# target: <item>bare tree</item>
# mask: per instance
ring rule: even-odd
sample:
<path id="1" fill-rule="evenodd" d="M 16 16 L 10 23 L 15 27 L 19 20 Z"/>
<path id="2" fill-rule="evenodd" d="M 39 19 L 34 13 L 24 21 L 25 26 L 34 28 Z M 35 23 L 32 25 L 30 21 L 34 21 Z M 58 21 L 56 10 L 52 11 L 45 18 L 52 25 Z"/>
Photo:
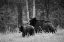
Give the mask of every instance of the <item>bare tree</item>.
<path id="1" fill-rule="evenodd" d="M 33 0 L 33 17 L 32 18 L 36 17 L 35 16 L 35 0 Z"/>
<path id="2" fill-rule="evenodd" d="M 29 21 L 29 15 L 28 4 L 28 0 L 26 0 L 26 4 L 27 14 L 28 23 Z"/>

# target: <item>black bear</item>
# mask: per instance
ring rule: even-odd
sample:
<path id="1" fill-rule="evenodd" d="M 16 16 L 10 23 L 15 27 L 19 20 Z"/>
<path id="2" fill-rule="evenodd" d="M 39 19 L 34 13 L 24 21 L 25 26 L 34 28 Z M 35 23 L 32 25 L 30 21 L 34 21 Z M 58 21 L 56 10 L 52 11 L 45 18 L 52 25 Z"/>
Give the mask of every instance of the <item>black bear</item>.
<path id="1" fill-rule="evenodd" d="M 38 20 L 35 18 L 34 18 L 30 20 L 30 25 L 34 26 L 35 32 L 38 33 L 42 31 L 41 25 L 42 25 L 44 20 Z"/>
<path id="2" fill-rule="evenodd" d="M 37 33 L 42 31 L 42 30 L 49 33 L 50 32 L 55 33 L 56 29 L 51 25 L 53 24 L 49 24 L 52 22 L 48 20 L 38 20 L 35 18 L 34 18 L 30 20 L 30 25 L 34 26 L 35 32 Z"/>
<path id="3" fill-rule="evenodd" d="M 49 28 L 50 33 L 55 33 L 57 31 L 56 28 L 51 25 L 48 26 Z"/>
<path id="4" fill-rule="evenodd" d="M 55 27 L 52 26 L 52 24 L 47 22 L 48 23 L 44 22 L 43 25 L 44 26 L 41 26 L 44 31 L 49 33 L 49 32 L 51 33 L 55 33 L 56 30 Z"/>
<path id="5" fill-rule="evenodd" d="M 34 27 L 30 25 L 25 27 L 23 26 L 19 27 L 22 29 L 20 29 L 22 33 L 22 36 L 25 37 L 27 35 L 31 35 L 29 36 L 34 35 Z"/>
<path id="6" fill-rule="evenodd" d="M 38 20 L 35 25 L 34 28 L 36 33 L 38 33 L 42 31 L 41 24 L 42 26 L 41 20 Z"/>
<path id="7" fill-rule="evenodd" d="M 19 28 L 20 33 L 21 32 L 23 32 L 23 28 L 25 27 L 21 26 Z"/>
<path id="8" fill-rule="evenodd" d="M 38 19 L 34 18 L 30 20 L 30 25 L 35 26 L 35 25 L 37 21 L 37 20 Z"/>

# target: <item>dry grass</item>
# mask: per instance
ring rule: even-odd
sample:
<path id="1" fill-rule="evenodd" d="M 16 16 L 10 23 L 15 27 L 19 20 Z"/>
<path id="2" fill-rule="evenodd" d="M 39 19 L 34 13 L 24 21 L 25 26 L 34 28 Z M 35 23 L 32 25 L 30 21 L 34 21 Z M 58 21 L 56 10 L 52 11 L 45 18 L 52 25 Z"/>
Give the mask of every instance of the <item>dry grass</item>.
<path id="1" fill-rule="evenodd" d="M 58 30 L 55 34 L 49 33 L 38 33 L 33 36 L 23 38 L 22 35 L 22 33 L 13 33 L 5 35 L 0 34 L 0 42 L 64 42 L 64 30 L 58 29 Z"/>

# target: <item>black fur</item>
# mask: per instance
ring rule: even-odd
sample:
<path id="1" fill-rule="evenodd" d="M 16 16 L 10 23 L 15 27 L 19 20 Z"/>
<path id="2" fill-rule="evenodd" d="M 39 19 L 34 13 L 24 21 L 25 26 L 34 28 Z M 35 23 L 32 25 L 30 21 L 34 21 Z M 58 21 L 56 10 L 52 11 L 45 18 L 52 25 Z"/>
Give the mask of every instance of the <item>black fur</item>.
<path id="1" fill-rule="evenodd" d="M 35 26 L 35 25 L 37 21 L 37 20 L 38 19 L 34 18 L 30 20 L 30 25 Z"/>
<path id="2" fill-rule="evenodd" d="M 34 26 L 35 32 L 37 33 L 42 31 L 41 24 L 42 26 L 43 22 L 44 21 L 38 20 L 35 18 L 34 18 L 30 20 L 30 25 Z"/>
<path id="3" fill-rule="evenodd" d="M 24 28 L 22 25 L 20 28 L 19 26 L 19 31 L 22 32 L 23 32 L 23 28 Z"/>
<path id="4" fill-rule="evenodd" d="M 49 32 L 47 33 L 51 32 L 49 33 L 55 33 L 56 29 L 50 24 L 48 23 L 52 23 L 50 21 L 46 20 L 47 21 L 43 20 L 37 20 L 36 18 L 32 18 L 34 19 L 30 20 L 30 25 L 34 26 L 35 32 L 37 33 L 42 31 L 43 30 L 45 32 Z"/>
<path id="5" fill-rule="evenodd" d="M 44 24 L 42 28 L 44 30 L 46 30 L 44 31 L 50 33 L 48 32 L 52 33 L 55 33 L 56 30 L 52 25 L 48 24 Z"/>
<path id="6" fill-rule="evenodd" d="M 34 28 L 32 26 L 28 26 L 24 28 L 23 26 L 19 27 L 23 30 L 20 31 L 22 32 L 22 36 L 25 37 L 25 35 L 31 35 L 29 36 L 34 35 Z"/>
<path id="7" fill-rule="evenodd" d="M 36 33 L 43 31 L 42 30 L 41 25 L 41 21 L 39 21 L 41 20 L 37 21 L 34 27 L 36 28 L 34 28 Z"/>

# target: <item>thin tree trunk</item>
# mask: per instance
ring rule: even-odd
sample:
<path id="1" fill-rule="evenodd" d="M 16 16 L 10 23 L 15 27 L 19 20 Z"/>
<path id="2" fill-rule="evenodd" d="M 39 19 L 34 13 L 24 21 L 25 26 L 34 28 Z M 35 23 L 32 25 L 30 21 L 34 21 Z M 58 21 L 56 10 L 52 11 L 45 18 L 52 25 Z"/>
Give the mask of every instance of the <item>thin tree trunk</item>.
<path id="1" fill-rule="evenodd" d="M 46 13 L 46 19 L 48 20 L 49 19 L 48 14 L 49 16 L 49 0 L 45 0 L 45 4 L 46 10 L 47 15 Z"/>
<path id="2" fill-rule="evenodd" d="M 33 0 L 33 17 L 32 18 L 36 17 L 35 16 L 35 0 Z"/>
<path id="3" fill-rule="evenodd" d="M 29 15 L 28 4 L 28 0 L 26 0 L 26 4 L 27 14 L 28 23 L 29 21 Z"/>

